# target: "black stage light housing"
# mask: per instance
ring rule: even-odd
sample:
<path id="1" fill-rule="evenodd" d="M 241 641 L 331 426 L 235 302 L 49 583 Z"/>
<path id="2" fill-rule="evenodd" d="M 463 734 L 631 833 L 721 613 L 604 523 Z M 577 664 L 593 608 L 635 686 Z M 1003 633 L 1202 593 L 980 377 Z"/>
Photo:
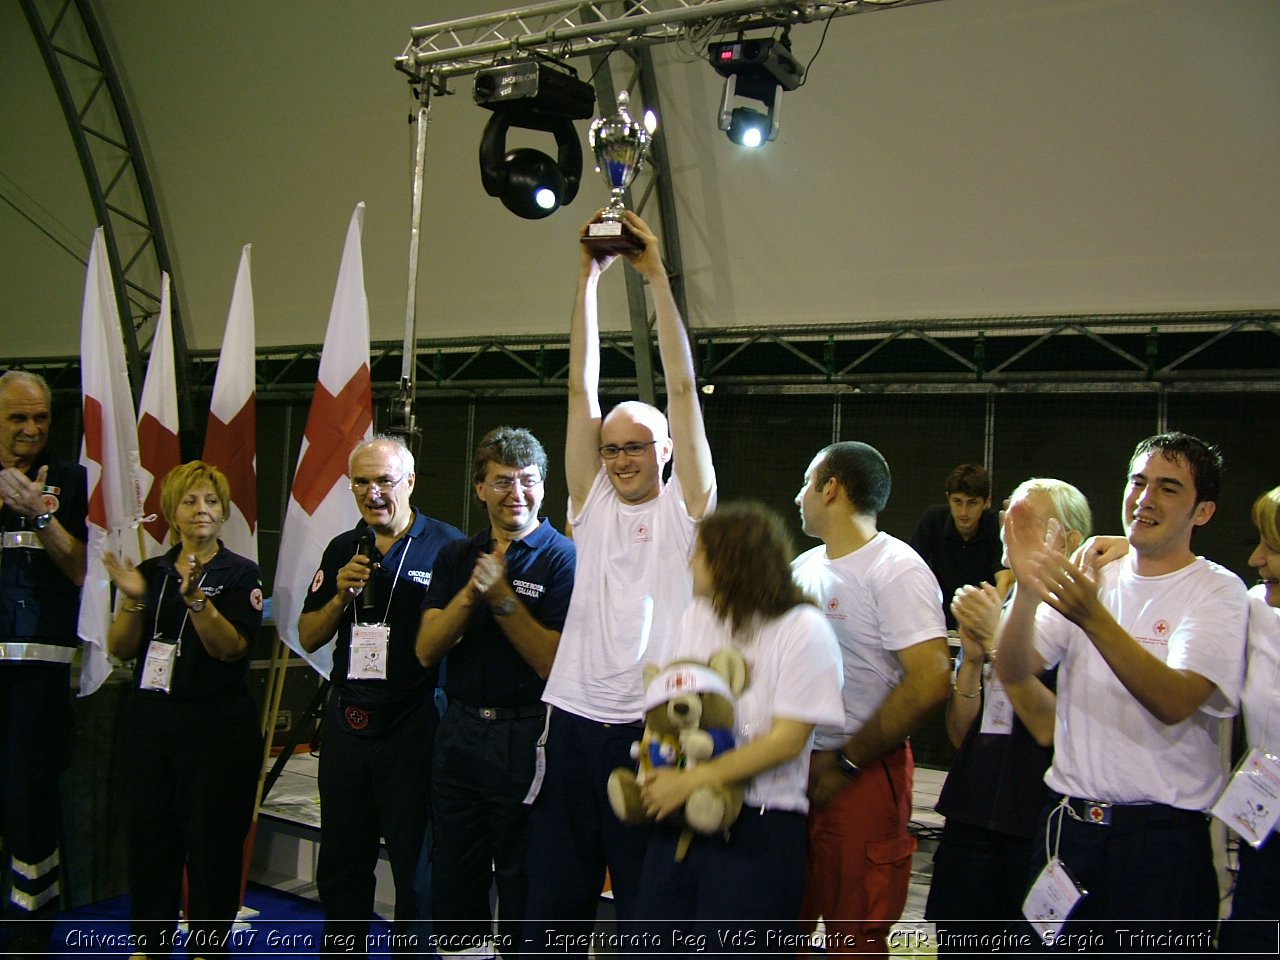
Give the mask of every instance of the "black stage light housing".
<path id="1" fill-rule="evenodd" d="M 764 142 L 776 139 L 780 126 L 780 105 L 777 94 L 781 90 L 792 91 L 803 81 L 804 70 L 791 51 L 789 41 L 785 35 L 781 38 L 768 37 L 749 39 L 739 36 L 736 40 L 713 43 L 708 46 L 708 56 L 713 68 L 726 79 L 717 123 L 733 142 L 750 147 L 760 146 Z M 733 106 L 735 96 L 759 101 L 768 108 L 767 115 L 753 109 Z"/>
<path id="2" fill-rule="evenodd" d="M 473 91 L 474 102 L 487 109 L 496 110 L 513 105 L 541 114 L 575 119 L 589 119 L 595 111 L 595 92 L 591 85 L 579 79 L 570 69 L 535 60 L 524 60 L 485 68 L 476 73 Z"/>
<path id="3" fill-rule="evenodd" d="M 804 70 L 792 53 L 789 44 L 781 39 L 769 37 L 750 39 L 740 37 L 736 40 L 712 43 L 709 47 L 709 57 L 715 70 L 723 77 L 737 76 L 737 93 L 744 97 L 763 101 L 772 95 L 773 88 L 780 87 L 787 91 L 795 90 L 803 79 Z"/>
<path id="4" fill-rule="evenodd" d="M 551 118 L 510 110 L 495 111 L 486 126 L 479 150 L 482 183 L 489 196 L 498 197 L 509 210 L 526 219 L 537 219 L 547 216 L 576 198 L 583 170 L 583 153 L 576 129 L 567 118 Z M 507 131 L 513 126 L 553 133 L 557 146 L 556 160 L 541 151 L 530 148 L 522 148 L 508 152 L 506 148 Z"/>
<path id="5" fill-rule="evenodd" d="M 583 170 L 583 150 L 572 120 L 591 117 L 595 108 L 595 91 L 568 69 L 535 60 L 526 60 L 489 67 L 477 73 L 473 95 L 476 103 L 493 112 L 482 137 L 479 154 L 482 183 L 488 195 L 498 197 L 509 210 L 526 219 L 540 219 L 576 198 Z M 506 136 L 511 127 L 549 132 L 555 137 L 558 153 L 554 160 L 544 152 L 526 147 L 507 152 Z"/>

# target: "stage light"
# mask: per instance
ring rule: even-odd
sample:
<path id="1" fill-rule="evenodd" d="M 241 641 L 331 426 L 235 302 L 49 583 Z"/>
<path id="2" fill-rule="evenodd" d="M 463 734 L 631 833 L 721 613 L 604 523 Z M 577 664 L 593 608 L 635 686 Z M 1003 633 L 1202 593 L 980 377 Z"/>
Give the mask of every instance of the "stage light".
<path id="1" fill-rule="evenodd" d="M 589 118 L 594 112 L 594 92 L 591 86 L 578 79 L 568 67 L 528 60 L 483 69 L 476 74 L 474 97 L 476 103 L 493 112 L 482 137 L 479 154 L 482 183 L 488 195 L 498 197 L 509 210 L 526 219 L 541 219 L 573 200 L 578 191 L 583 167 L 582 147 L 572 120 Z M 557 147 L 556 159 L 530 147 L 506 151 L 506 136 L 511 127 L 547 132 L 554 136 Z"/>
<path id="2" fill-rule="evenodd" d="M 730 140 L 748 148 L 757 148 L 769 138 L 771 123 L 769 116 L 756 110 L 745 107 L 737 107 L 732 110 L 730 124 L 727 132 Z"/>
<path id="3" fill-rule="evenodd" d="M 758 147 L 764 142 L 776 139 L 780 128 L 780 90 L 794 90 L 803 80 L 804 70 L 791 53 L 789 39 L 785 34 L 780 38 L 745 39 L 740 35 L 737 40 L 711 44 L 708 51 L 711 64 L 726 79 L 718 119 L 719 128 L 727 133 L 732 141 L 748 147 Z M 758 101 L 768 108 L 767 114 L 751 108 L 734 106 L 735 96 Z"/>

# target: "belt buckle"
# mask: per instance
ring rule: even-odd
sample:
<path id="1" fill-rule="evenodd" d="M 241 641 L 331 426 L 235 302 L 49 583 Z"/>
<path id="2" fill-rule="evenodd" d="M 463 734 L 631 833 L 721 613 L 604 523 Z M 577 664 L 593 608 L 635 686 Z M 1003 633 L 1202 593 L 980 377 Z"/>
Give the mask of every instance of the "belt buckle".
<path id="1" fill-rule="evenodd" d="M 1112 804 L 1107 802 L 1093 801 L 1082 801 L 1083 815 L 1087 822 L 1098 825 L 1110 825 L 1112 821 Z"/>

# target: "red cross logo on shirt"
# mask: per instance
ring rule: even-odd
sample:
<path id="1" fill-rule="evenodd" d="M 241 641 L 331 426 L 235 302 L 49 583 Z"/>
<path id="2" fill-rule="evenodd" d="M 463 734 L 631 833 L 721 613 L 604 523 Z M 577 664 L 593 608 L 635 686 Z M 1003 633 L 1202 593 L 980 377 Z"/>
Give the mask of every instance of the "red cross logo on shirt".
<path id="1" fill-rule="evenodd" d="M 1157 621 L 1154 625 L 1154 631 L 1157 637 L 1163 637 L 1169 632 L 1169 627 L 1168 622 L 1162 619 Z"/>
<path id="2" fill-rule="evenodd" d="M 827 611 L 830 613 L 834 613 L 838 609 L 839 603 L 838 598 L 833 597 L 827 601 Z"/>

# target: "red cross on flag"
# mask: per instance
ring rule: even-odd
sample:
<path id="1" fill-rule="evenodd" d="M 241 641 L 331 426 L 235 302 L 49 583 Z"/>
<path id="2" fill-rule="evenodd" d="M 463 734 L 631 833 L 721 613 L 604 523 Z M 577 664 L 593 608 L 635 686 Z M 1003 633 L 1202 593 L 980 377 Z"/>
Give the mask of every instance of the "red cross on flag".
<path id="1" fill-rule="evenodd" d="M 82 317 L 81 362 L 84 436 L 80 461 L 86 469 L 89 489 L 87 568 L 81 596 L 78 633 L 85 644 L 80 680 L 80 695 L 92 694 L 111 672 L 106 652 L 106 638 L 111 619 L 109 579 L 100 557 L 109 548 L 137 562 L 140 558 L 139 536 L 134 532 L 143 517 L 137 427 L 122 339 L 120 321 L 102 227 L 94 235 L 87 271 Z"/>
<path id="2" fill-rule="evenodd" d="M 231 490 L 230 511 L 220 537 L 228 549 L 256 562 L 258 558 L 257 533 L 255 322 L 250 269 L 250 244 L 243 247 L 233 292 L 214 384 L 202 458 L 222 471 L 228 479 Z"/>
<path id="3" fill-rule="evenodd" d="M 350 222 L 319 367 L 318 380 L 310 408 L 283 527 L 273 598 L 273 614 L 280 637 L 327 678 L 332 665 L 332 646 L 328 644 L 311 654 L 305 653 L 298 642 L 297 623 L 305 597 L 326 546 L 339 533 L 352 527 L 361 517 L 348 487 L 347 466 L 349 453 L 358 442 L 371 436 L 372 404 L 369 359 L 369 320 L 363 273 L 361 239 L 364 204 L 358 203 Z"/>
<path id="4" fill-rule="evenodd" d="M 141 469 L 140 476 L 144 513 L 147 518 L 143 526 L 143 552 L 145 557 L 158 556 L 167 549 L 169 526 L 161 508 L 161 489 L 164 476 L 181 462 L 176 382 L 174 363 L 169 275 L 163 272 L 160 312 L 152 343 L 138 416 L 138 439 Z"/>

